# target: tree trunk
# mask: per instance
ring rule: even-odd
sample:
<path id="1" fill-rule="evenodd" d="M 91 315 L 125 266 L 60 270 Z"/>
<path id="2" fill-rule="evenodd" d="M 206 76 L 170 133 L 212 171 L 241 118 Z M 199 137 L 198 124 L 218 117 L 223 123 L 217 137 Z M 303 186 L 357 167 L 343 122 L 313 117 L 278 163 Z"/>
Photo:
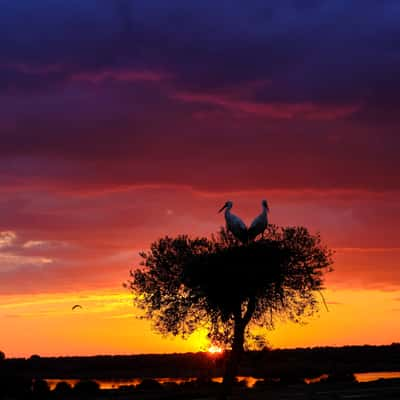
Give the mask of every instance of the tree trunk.
<path id="1" fill-rule="evenodd" d="M 227 399 L 232 390 L 233 385 L 238 371 L 239 363 L 244 351 L 244 335 L 245 329 L 252 317 L 256 307 L 256 298 L 250 298 L 247 306 L 247 310 L 242 318 L 241 305 L 234 314 L 234 334 L 231 353 L 230 353 L 226 364 L 222 387 L 222 391 L 220 399 Z"/>
<path id="2" fill-rule="evenodd" d="M 222 384 L 223 393 L 220 399 L 226 399 L 231 392 L 238 370 L 240 360 L 243 353 L 244 337 L 244 331 L 246 325 L 241 317 L 240 313 L 235 314 L 234 330 L 234 336 L 232 345 L 232 349 L 230 353 L 225 367 L 225 371 L 223 379 L 223 386 Z"/>

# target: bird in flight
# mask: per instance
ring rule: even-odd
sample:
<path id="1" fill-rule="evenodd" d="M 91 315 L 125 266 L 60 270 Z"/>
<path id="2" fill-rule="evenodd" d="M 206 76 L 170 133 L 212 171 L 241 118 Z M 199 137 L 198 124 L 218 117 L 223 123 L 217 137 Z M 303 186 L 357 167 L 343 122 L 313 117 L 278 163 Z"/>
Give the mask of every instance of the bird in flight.
<path id="1" fill-rule="evenodd" d="M 74 310 L 78 308 L 82 308 L 83 307 L 79 304 L 75 304 L 72 308 L 72 310 Z"/>

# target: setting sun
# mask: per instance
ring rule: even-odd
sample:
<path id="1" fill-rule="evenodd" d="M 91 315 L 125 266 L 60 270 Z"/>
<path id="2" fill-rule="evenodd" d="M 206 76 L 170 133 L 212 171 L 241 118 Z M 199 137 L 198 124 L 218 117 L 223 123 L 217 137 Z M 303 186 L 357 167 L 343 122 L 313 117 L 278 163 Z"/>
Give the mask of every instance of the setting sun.
<path id="1" fill-rule="evenodd" d="M 211 345 L 208 349 L 208 353 L 215 354 L 219 354 L 223 352 L 223 349 L 220 347 L 213 345 Z"/>

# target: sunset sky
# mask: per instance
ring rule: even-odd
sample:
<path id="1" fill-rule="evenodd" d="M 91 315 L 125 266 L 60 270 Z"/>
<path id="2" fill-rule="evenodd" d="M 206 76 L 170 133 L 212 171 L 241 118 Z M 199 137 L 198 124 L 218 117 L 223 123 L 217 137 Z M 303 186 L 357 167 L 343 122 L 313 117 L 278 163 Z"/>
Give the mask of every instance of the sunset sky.
<path id="1" fill-rule="evenodd" d="M 330 312 L 323 309 L 304 326 L 281 324 L 269 337 L 271 347 L 288 347 L 357 344 L 388 344 L 399 341 L 400 323 L 400 111 L 400 1 L 297 0 L 265 1 L 91 1 L 22 1 L 0 0 L 0 349 L 6 356 L 116 354 L 199 351 L 208 348 L 201 331 L 188 341 L 164 338 L 151 332 L 150 322 L 137 319 L 130 294 L 122 285 L 139 262 L 138 253 L 160 236 L 184 233 L 210 236 L 224 224 L 223 215 L 216 213 L 227 199 L 234 201 L 233 212 L 249 223 L 260 211 L 263 197 L 269 201 L 271 222 L 280 225 L 304 225 L 314 233 L 319 231 L 325 243 L 335 250 L 335 271 L 327 275 L 325 296 Z M 70 310 L 74 304 L 82 304 L 82 309 Z"/>

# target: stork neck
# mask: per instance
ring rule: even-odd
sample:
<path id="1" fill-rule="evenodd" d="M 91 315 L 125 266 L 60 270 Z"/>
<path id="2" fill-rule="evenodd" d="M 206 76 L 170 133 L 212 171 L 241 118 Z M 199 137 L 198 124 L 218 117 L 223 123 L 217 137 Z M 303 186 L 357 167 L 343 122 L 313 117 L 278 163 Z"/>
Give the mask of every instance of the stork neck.
<path id="1" fill-rule="evenodd" d="M 262 213 L 266 215 L 267 213 L 267 207 L 264 205 L 262 205 L 263 210 Z"/>

